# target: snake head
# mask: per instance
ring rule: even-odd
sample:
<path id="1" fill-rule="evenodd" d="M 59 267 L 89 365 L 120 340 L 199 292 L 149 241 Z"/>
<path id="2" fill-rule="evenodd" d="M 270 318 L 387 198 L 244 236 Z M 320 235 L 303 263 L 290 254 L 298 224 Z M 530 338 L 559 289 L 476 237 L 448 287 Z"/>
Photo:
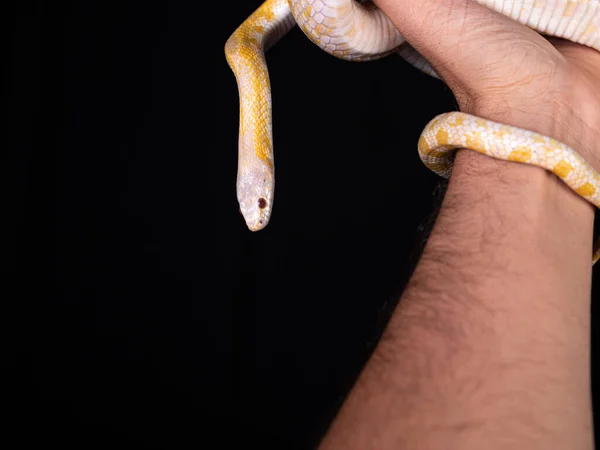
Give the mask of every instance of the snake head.
<path id="1" fill-rule="evenodd" d="M 237 190 L 237 196 L 241 212 L 250 231 L 258 231 L 264 228 L 268 223 L 271 215 L 274 193 L 274 181 L 273 170 L 265 164 L 259 164 L 250 171 L 246 171 L 238 177 Z"/>

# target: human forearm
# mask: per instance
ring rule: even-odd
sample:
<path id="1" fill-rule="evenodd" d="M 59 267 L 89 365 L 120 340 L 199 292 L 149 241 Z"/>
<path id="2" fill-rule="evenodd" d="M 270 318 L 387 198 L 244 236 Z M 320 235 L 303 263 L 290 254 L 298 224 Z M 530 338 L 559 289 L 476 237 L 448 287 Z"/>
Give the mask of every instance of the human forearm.
<path id="1" fill-rule="evenodd" d="M 424 253 L 381 341 L 322 444 L 321 449 L 454 448 L 459 449 L 540 448 L 592 448 L 589 378 L 589 321 L 593 208 L 567 189 L 557 178 L 541 169 L 499 161 L 464 150 L 458 154 L 446 197 Z"/>

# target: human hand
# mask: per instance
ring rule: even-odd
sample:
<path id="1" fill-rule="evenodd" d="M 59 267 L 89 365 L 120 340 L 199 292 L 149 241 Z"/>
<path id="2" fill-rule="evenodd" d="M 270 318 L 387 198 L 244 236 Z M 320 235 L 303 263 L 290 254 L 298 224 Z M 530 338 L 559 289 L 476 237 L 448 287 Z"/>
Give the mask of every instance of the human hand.
<path id="1" fill-rule="evenodd" d="M 430 63 L 455 95 L 461 111 L 499 122 L 527 129 L 556 139 L 574 148 L 600 173 L 600 52 L 595 49 L 561 39 L 553 38 L 546 39 L 527 27 L 472 0 L 374 0 L 375 4 L 384 12 L 407 39 Z"/>

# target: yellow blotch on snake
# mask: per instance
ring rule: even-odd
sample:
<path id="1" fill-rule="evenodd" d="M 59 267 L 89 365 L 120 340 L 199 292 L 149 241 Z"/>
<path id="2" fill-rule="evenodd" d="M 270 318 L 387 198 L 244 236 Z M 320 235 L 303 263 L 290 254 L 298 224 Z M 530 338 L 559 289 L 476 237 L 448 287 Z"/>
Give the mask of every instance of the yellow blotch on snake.
<path id="1" fill-rule="evenodd" d="M 439 145 L 448 145 L 449 141 L 449 135 L 447 131 L 443 128 L 439 128 L 436 134 L 436 139 Z"/>
<path id="2" fill-rule="evenodd" d="M 480 133 L 476 132 L 470 132 L 466 137 L 466 144 L 468 148 L 484 153 L 487 153 L 484 143 L 483 139 Z"/>
<path id="3" fill-rule="evenodd" d="M 454 123 L 452 123 L 452 126 L 459 126 L 463 125 L 465 120 L 463 116 L 457 116 L 455 119 Z"/>
<path id="4" fill-rule="evenodd" d="M 562 160 L 556 164 L 553 169 L 553 173 L 562 178 L 564 178 L 568 176 L 574 168 L 564 160 Z"/>
<path id="5" fill-rule="evenodd" d="M 430 149 L 430 147 L 424 135 L 422 134 L 419 139 L 418 144 L 418 148 L 423 152 L 428 152 Z"/>
<path id="6" fill-rule="evenodd" d="M 581 186 L 575 189 L 576 192 L 580 195 L 586 197 L 593 195 L 595 193 L 595 189 L 593 185 L 591 185 L 588 181 Z"/>
<path id="7" fill-rule="evenodd" d="M 511 161 L 524 163 L 530 160 L 532 156 L 532 152 L 531 149 L 525 146 L 519 146 L 509 154 L 507 160 Z"/>

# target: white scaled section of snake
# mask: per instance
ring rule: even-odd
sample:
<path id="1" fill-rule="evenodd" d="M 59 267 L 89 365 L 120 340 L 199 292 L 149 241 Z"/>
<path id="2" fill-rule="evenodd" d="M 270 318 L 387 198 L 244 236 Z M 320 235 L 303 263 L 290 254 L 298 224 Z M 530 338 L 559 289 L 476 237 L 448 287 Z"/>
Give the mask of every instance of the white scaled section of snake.
<path id="1" fill-rule="evenodd" d="M 225 45 L 226 58 L 235 75 L 239 89 L 240 107 L 237 194 L 240 210 L 250 231 L 258 231 L 268 224 L 273 206 L 274 192 L 274 168 L 270 82 L 264 52 L 297 24 L 311 41 L 333 56 L 350 61 L 368 61 L 396 53 L 427 74 L 437 77 L 436 73 L 425 59 L 409 45 L 387 17 L 369 1 L 345 0 L 267 0 L 235 30 Z M 468 148 L 496 158 L 535 165 L 553 172 L 578 194 L 600 208 L 600 176 L 576 151 L 554 140 L 528 131 L 456 112 L 437 116 L 425 127 L 419 142 L 419 154 L 426 167 L 447 178 L 451 173 L 454 151 L 458 148 Z M 600 0 L 474 0 L 543 34 L 562 38 L 600 50 Z M 594 253 L 594 263 L 600 256 L 600 250 Z"/>

